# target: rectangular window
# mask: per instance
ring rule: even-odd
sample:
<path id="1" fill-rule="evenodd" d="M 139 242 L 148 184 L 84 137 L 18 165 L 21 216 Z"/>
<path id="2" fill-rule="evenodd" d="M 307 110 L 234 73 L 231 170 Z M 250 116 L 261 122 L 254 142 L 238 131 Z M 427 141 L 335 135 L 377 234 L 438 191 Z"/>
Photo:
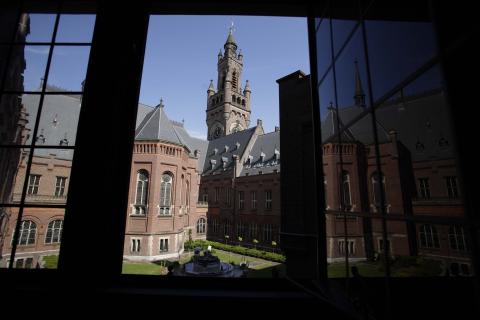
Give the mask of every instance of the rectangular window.
<path id="1" fill-rule="evenodd" d="M 203 193 L 202 197 L 202 201 L 204 202 L 208 202 L 208 189 L 206 188 L 205 187 Z"/>
<path id="2" fill-rule="evenodd" d="M 448 176 L 450 177 L 445 177 L 447 187 L 447 191 L 449 199 L 457 199 L 459 196 L 459 194 L 457 186 L 457 178 L 454 176 Z"/>
<path id="3" fill-rule="evenodd" d="M 212 232 L 216 234 L 217 232 L 218 234 L 219 228 L 219 223 L 217 219 L 213 219 L 212 224 Z"/>
<path id="4" fill-rule="evenodd" d="M 28 185 L 27 194 L 32 195 L 34 195 L 38 194 L 39 183 L 41 175 L 36 175 L 32 174 L 29 176 Z"/>
<path id="5" fill-rule="evenodd" d="M 218 203 L 219 202 L 220 192 L 220 187 L 215 187 L 215 200 L 214 198 L 215 203 Z"/>
<path id="6" fill-rule="evenodd" d="M 160 243 L 159 250 L 161 252 L 167 252 L 169 249 L 169 239 L 167 238 L 163 238 L 165 239 L 160 239 Z"/>
<path id="7" fill-rule="evenodd" d="M 244 191 L 239 191 L 239 208 L 240 210 L 244 209 Z"/>
<path id="8" fill-rule="evenodd" d="M 346 255 L 344 254 L 348 253 L 348 255 L 353 255 L 355 252 L 355 241 L 351 240 L 346 241 L 347 245 L 346 247 L 345 244 L 345 240 L 340 240 L 338 250 L 339 248 L 339 254 L 342 255 Z"/>
<path id="9" fill-rule="evenodd" d="M 258 225 L 254 223 L 253 223 L 251 224 L 250 225 L 249 232 L 249 236 L 251 240 L 252 241 L 257 239 Z"/>
<path id="10" fill-rule="evenodd" d="M 257 205 L 257 192 L 255 191 L 251 191 L 250 196 L 251 194 L 251 209 L 256 209 Z"/>
<path id="11" fill-rule="evenodd" d="M 272 209 L 272 191 L 270 190 L 266 190 L 265 193 L 265 209 L 270 210 Z"/>
<path id="12" fill-rule="evenodd" d="M 140 238 L 131 238 L 131 247 L 130 249 L 131 253 L 139 253 L 141 248 L 140 246 L 141 240 Z"/>
<path id="13" fill-rule="evenodd" d="M 263 240 L 266 242 L 270 242 L 272 239 L 272 232 L 273 228 L 272 224 L 265 224 L 263 227 Z"/>
<path id="14" fill-rule="evenodd" d="M 67 177 L 62 177 L 58 176 L 56 177 L 55 192 L 55 196 L 58 197 L 63 197 L 65 194 L 65 188 Z"/>
<path id="15" fill-rule="evenodd" d="M 419 178 L 419 183 L 420 197 L 423 199 L 430 199 L 430 194 L 429 179 L 427 178 Z"/>

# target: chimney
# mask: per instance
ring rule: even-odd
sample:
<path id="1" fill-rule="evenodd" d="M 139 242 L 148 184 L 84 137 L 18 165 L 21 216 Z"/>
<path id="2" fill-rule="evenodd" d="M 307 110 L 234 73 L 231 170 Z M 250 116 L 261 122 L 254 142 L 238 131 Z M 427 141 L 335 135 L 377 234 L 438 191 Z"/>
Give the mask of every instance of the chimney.
<path id="1" fill-rule="evenodd" d="M 279 132 L 280 130 L 279 126 L 275 126 L 275 132 Z"/>

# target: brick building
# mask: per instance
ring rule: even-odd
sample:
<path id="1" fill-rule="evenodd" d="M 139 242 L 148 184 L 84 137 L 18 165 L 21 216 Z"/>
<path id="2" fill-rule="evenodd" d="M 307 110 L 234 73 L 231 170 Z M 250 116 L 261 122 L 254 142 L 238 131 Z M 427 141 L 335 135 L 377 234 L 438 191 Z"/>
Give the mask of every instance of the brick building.
<path id="1" fill-rule="evenodd" d="M 296 209 L 293 219 L 282 214 L 280 170 L 280 128 L 268 134 L 264 132 L 261 120 L 257 120 L 255 127 L 250 127 L 250 87 L 247 80 L 242 91 L 241 84 L 243 58 L 230 31 L 223 51 L 218 54 L 218 79 L 216 91 L 212 81 L 208 89 L 206 117 L 208 142 L 191 137 L 182 124 L 169 120 L 162 102 L 154 108 L 139 104 L 131 170 L 128 207 L 125 212 L 127 221 L 124 244 L 124 258 L 131 260 L 155 260 L 179 257 L 186 239 L 207 239 L 277 250 L 283 246 L 284 231 L 282 225 L 292 224 L 312 208 Z M 453 142 L 446 115 L 447 107 L 442 90 L 433 91 L 389 101 L 377 111 L 379 153 L 382 171 L 378 172 L 375 160 L 374 138 L 368 129 L 373 120 L 365 112 L 365 97 L 358 72 L 352 75 L 356 82 L 353 105 L 337 109 L 330 106 L 322 123 L 323 155 L 327 226 L 327 254 L 330 261 L 343 261 L 346 255 L 353 260 L 372 258 L 382 250 L 381 199 L 385 195 L 385 211 L 391 218 L 388 222 L 388 237 L 390 252 L 392 256 L 425 254 L 461 266 L 466 273 L 470 269 L 463 227 L 419 223 L 422 217 L 444 219 L 464 215 L 457 178 L 457 170 Z M 73 150 L 51 151 L 47 149 L 36 149 L 29 178 L 25 203 L 31 205 L 24 210 L 15 265 L 21 267 L 42 266 L 42 256 L 57 254 L 61 237 L 63 209 L 35 208 L 36 203 L 49 204 L 66 203 Z M 66 146 L 74 144 L 81 101 L 80 96 L 50 95 L 40 118 L 37 144 Z M 307 111 L 311 109 L 309 76 L 299 71 L 279 80 L 280 108 L 294 110 L 301 107 Z M 3 256 L 7 257 L 11 247 L 16 211 L 11 209 L 4 235 Z M 19 201 L 25 176 L 25 163 L 20 161 L 12 202 Z M 23 104 L 30 119 L 35 119 L 37 101 L 26 94 Z M 286 156 L 302 161 L 302 151 L 290 146 Z M 345 125 L 358 118 L 362 118 L 353 126 Z M 309 187 L 299 193 L 309 197 Z M 429 117 L 434 112 L 437 116 L 434 124 Z"/>

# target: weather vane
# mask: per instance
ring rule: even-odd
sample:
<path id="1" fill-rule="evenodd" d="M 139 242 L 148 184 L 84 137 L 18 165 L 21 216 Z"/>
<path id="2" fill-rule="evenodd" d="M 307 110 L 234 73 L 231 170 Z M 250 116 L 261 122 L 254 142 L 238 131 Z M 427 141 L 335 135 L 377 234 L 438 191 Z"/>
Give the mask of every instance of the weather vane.
<path id="1" fill-rule="evenodd" d="M 232 34 L 235 30 L 234 26 L 234 22 L 232 21 L 231 21 L 231 25 L 229 29 L 230 30 L 230 34 Z"/>

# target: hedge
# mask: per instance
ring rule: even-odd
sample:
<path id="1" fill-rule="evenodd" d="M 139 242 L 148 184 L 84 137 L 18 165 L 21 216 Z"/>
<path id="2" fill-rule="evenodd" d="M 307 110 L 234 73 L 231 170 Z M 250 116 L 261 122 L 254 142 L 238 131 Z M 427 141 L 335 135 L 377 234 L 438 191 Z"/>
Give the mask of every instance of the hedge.
<path id="1" fill-rule="evenodd" d="M 210 247 L 217 249 L 232 252 L 247 256 L 255 257 L 271 261 L 283 263 L 286 259 L 284 255 L 265 251 L 256 249 L 241 247 L 242 246 L 231 245 L 205 240 L 195 240 L 193 241 L 186 241 L 183 247 L 187 250 L 192 250 L 200 246 L 205 251 L 209 245 Z"/>

